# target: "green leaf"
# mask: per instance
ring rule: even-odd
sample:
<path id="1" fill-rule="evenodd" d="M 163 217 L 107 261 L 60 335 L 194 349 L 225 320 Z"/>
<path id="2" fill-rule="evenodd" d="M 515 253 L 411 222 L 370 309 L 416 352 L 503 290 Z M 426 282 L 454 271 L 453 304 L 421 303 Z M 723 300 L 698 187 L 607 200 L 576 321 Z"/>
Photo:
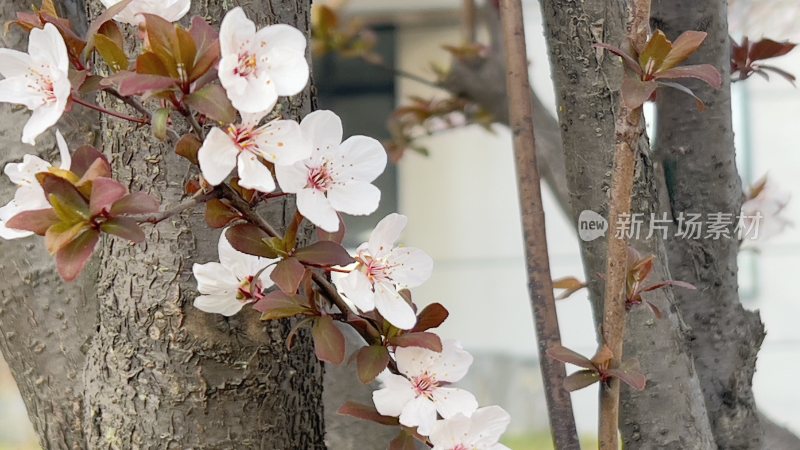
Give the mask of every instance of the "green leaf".
<path id="1" fill-rule="evenodd" d="M 140 243 L 145 240 L 145 236 L 143 232 L 136 221 L 130 218 L 122 217 L 118 217 L 107 220 L 100 227 L 101 231 L 123 238 L 136 243 Z"/>
<path id="2" fill-rule="evenodd" d="M 586 369 L 575 372 L 567 376 L 564 380 L 563 386 L 566 391 L 571 392 L 584 388 L 599 381 L 600 379 L 599 373 L 595 370 L 590 370 Z"/>
<path id="3" fill-rule="evenodd" d="M 357 374 L 360 381 L 365 384 L 371 383 L 388 365 L 390 361 L 390 357 L 387 348 L 381 345 L 369 345 L 361 348 L 356 354 Z"/>
<path id="4" fill-rule="evenodd" d="M 317 358 L 323 361 L 337 365 L 343 363 L 345 356 L 345 338 L 341 331 L 339 330 L 330 316 L 320 316 L 315 322 L 311 332 L 314 343 L 314 347 Z"/>
<path id="5" fill-rule="evenodd" d="M 77 189 L 74 185 L 65 179 L 51 173 L 44 172 L 36 174 L 36 176 L 48 199 L 58 215 L 64 220 L 80 220 L 90 218 L 89 206 L 86 200 Z"/>
<path id="6" fill-rule="evenodd" d="M 652 74 L 660 68 L 672 48 L 672 44 L 661 30 L 657 30 L 646 44 L 645 48 L 639 56 L 639 65 L 643 71 Z"/>
<path id="7" fill-rule="evenodd" d="M 61 248 L 56 255 L 56 260 L 57 270 L 61 278 L 68 282 L 73 281 L 81 272 L 89 260 L 98 241 L 100 233 L 96 230 L 88 229 L 74 239 L 68 244 Z"/>
<path id="8" fill-rule="evenodd" d="M 300 261 L 293 257 L 289 257 L 279 262 L 269 276 L 275 284 L 285 293 L 290 294 L 296 293 L 305 274 L 305 268 Z"/>
<path id="9" fill-rule="evenodd" d="M 293 254 L 297 259 L 304 263 L 308 264 L 326 266 L 344 266 L 352 263 L 355 261 L 346 250 L 341 245 L 331 241 L 319 241 L 317 242 L 296 250 Z"/>
<path id="10" fill-rule="evenodd" d="M 226 237 L 235 250 L 248 254 L 273 259 L 277 258 L 278 254 L 275 251 L 267 242 L 269 235 L 254 224 L 239 224 L 231 227 L 226 231 Z"/>
<path id="11" fill-rule="evenodd" d="M 45 244 L 50 254 L 55 254 L 77 237 L 84 231 L 89 229 L 88 223 L 84 222 L 71 223 L 65 222 L 60 222 L 48 228 L 45 234 Z"/>
<path id="12" fill-rule="evenodd" d="M 135 70 L 136 73 L 144 75 L 156 75 L 171 78 L 173 77 L 162 60 L 154 52 L 145 51 L 137 57 L 136 61 Z"/>
<path id="13" fill-rule="evenodd" d="M 399 419 L 395 417 L 381 415 L 373 406 L 369 406 L 357 403 L 351 401 L 347 401 L 337 410 L 337 414 L 348 416 L 389 426 L 399 426 Z"/>
<path id="14" fill-rule="evenodd" d="M 117 72 L 121 70 L 127 70 L 129 62 L 127 56 L 122 48 L 119 47 L 113 40 L 106 36 L 99 33 L 95 38 L 95 45 L 99 54 L 111 70 L 113 72 Z"/>
<path id="15" fill-rule="evenodd" d="M 159 108 L 152 114 L 151 125 L 153 134 L 158 140 L 165 141 L 167 138 L 167 130 L 170 117 L 171 109 L 167 108 Z"/>
<path id="16" fill-rule="evenodd" d="M 96 36 L 101 26 L 112 19 L 129 5 L 134 0 L 123 0 L 108 8 L 92 22 L 87 32 L 86 45 L 83 50 L 83 60 L 87 61 L 92 50 L 94 49 Z"/>
<path id="17" fill-rule="evenodd" d="M 203 87 L 184 98 L 184 102 L 191 107 L 209 118 L 223 124 L 228 124 L 233 123 L 236 119 L 236 111 L 227 96 L 225 90 L 219 85 L 211 84 Z"/>

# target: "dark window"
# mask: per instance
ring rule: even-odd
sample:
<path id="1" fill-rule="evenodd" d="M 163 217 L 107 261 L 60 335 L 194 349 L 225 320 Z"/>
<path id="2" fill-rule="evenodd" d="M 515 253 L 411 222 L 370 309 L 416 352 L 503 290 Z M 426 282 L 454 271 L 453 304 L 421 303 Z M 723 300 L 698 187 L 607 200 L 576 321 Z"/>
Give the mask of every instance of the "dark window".
<path id="1" fill-rule="evenodd" d="M 395 84 L 394 75 L 389 71 L 369 64 L 357 59 L 345 59 L 333 54 L 315 60 L 313 70 L 319 109 L 331 109 L 342 118 L 345 138 L 354 135 L 365 135 L 383 141 L 389 137 L 386 126 L 386 122 L 395 107 Z M 368 239 L 368 234 L 378 221 L 398 208 L 397 193 L 397 178 L 395 166 L 389 162 L 385 171 L 375 183 L 382 193 L 379 209 L 370 216 L 345 216 L 345 223 L 348 231 L 345 245 L 355 246 Z M 393 26 L 374 27 L 379 42 L 376 51 L 387 64 L 393 64 L 395 56 L 395 30 Z"/>

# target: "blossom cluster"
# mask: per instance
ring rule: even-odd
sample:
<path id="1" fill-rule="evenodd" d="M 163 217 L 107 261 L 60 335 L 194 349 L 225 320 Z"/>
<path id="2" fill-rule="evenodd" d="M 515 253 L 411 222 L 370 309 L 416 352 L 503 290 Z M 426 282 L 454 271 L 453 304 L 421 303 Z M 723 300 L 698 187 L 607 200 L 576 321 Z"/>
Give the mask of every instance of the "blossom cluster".
<path id="1" fill-rule="evenodd" d="M 258 28 L 238 6 L 225 14 L 218 32 L 201 18 L 193 18 L 189 29 L 176 24 L 189 10 L 190 0 L 103 0 L 108 10 L 95 20 L 83 40 L 47 1 L 38 12 L 19 14 L 16 23 L 29 32 L 28 53 L 0 48 L 0 101 L 23 105 L 33 111 L 20 140 L 31 145 L 74 104 L 139 124 L 149 124 L 156 139 L 174 139 L 175 151 L 199 168 L 196 180 L 188 185 L 189 202 L 165 209 L 150 194 L 129 191 L 114 179 L 108 157 L 86 145 L 71 153 L 59 131 L 55 132 L 61 159 L 58 167 L 32 154 L 5 167 L 6 176 L 18 187 L 14 199 L 0 209 L 0 236 L 6 239 L 42 235 L 63 279 L 70 281 L 78 277 L 103 233 L 138 242 L 145 240 L 145 227 L 192 206 L 205 205 L 208 226 L 223 229 L 218 244 L 219 261 L 193 265 L 198 293 L 193 306 L 208 313 L 231 316 L 247 308 L 260 312 L 262 320 L 294 318 L 293 336 L 300 327 L 310 327 L 316 354 L 323 361 L 340 364 L 346 359 L 342 325 L 354 328 L 365 342 L 354 356 L 361 382 L 381 382 L 373 396 L 374 406 L 344 405 L 341 413 L 399 426 L 402 430 L 391 446 L 415 439 L 435 449 L 504 449 L 498 442 L 511 417 L 498 406 L 480 408 L 474 394 L 451 385 L 464 377 L 474 359 L 457 343 L 430 332 L 447 318 L 448 310 L 436 303 L 418 311 L 409 290 L 426 282 L 433 272 L 433 259 L 424 251 L 398 244 L 408 219 L 393 213 L 380 220 L 367 241 L 350 252 L 341 245 L 344 232 L 341 215 L 369 215 L 377 210 L 382 193 L 373 183 L 387 167 L 386 151 L 377 140 L 362 135 L 345 138 L 341 120 L 334 112 L 322 110 L 308 114 L 299 122 L 281 117 L 278 100 L 303 92 L 309 80 L 305 35 L 293 27 L 282 23 Z M 298 209 L 291 224 L 280 234 L 255 212 L 255 206 L 277 195 L 293 195 Z M 129 57 L 115 21 L 139 27 L 145 43 L 138 57 Z M 81 97 L 95 91 L 109 93 L 140 113 L 140 117 L 109 110 Z M 319 228 L 319 240 L 309 244 L 298 240 L 298 230 L 305 220 Z M 190 132 L 180 136 L 172 116 L 182 116 Z M 106 65 L 93 65 L 93 51 Z"/>

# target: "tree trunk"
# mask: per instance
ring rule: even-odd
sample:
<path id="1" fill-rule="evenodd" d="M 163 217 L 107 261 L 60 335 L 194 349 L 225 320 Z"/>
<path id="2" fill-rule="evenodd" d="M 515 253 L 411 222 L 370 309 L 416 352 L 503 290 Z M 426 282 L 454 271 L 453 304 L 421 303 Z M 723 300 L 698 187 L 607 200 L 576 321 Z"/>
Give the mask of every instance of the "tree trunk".
<path id="1" fill-rule="evenodd" d="M 590 209 L 606 217 L 615 136 L 614 119 L 622 71 L 618 58 L 603 53 L 592 47 L 595 42 L 605 42 L 619 46 L 624 36 L 625 11 L 622 2 L 597 0 L 549 0 L 541 3 L 553 73 L 572 208 L 576 221 L 581 211 Z M 670 307 L 671 297 L 669 291 L 660 291 L 650 298 L 666 312 L 665 319 L 656 321 L 645 308 L 633 309 L 626 320 L 625 359 L 638 358 L 648 379 L 648 386 L 642 393 L 623 389 L 621 429 L 626 448 L 648 448 L 701 449 L 714 448 L 709 423 L 701 397 L 700 387 L 691 361 L 684 348 L 680 316 Z M 643 136 L 638 147 L 633 212 L 647 214 L 657 210 L 656 186 L 647 138 Z M 595 275 L 605 270 L 606 242 L 603 238 L 582 243 L 582 254 L 596 317 L 602 310 L 602 281 Z M 642 253 L 657 255 L 657 277 L 669 278 L 662 241 L 656 236 L 631 243 Z"/>
<path id="2" fill-rule="evenodd" d="M 722 89 L 715 90 L 701 83 L 685 82 L 706 104 L 706 111 L 697 112 L 692 98 L 666 89 L 659 92 L 657 106 L 657 156 L 663 163 L 665 180 L 669 201 L 668 207 L 674 219 L 681 213 L 700 213 L 708 223 L 707 213 L 730 213 L 734 221 L 740 211 L 743 197 L 741 181 L 736 166 L 734 140 L 731 117 L 730 74 L 730 45 L 727 27 L 727 2 L 723 0 L 655 0 L 653 22 L 672 39 L 687 30 L 705 31 L 709 34 L 704 43 L 688 63 L 709 63 L 722 70 L 724 83 Z M 738 296 L 738 240 L 734 238 L 716 239 L 671 239 L 667 244 L 671 271 L 676 278 L 695 284 L 697 292 L 675 292 L 679 308 L 691 330 L 688 343 L 700 378 L 706 405 L 718 447 L 728 449 L 761 449 L 762 431 L 752 392 L 752 381 L 757 353 L 765 335 L 758 313 L 744 310 Z"/>
<path id="3" fill-rule="evenodd" d="M 197 311 L 191 304 L 196 294 L 191 265 L 217 259 L 216 247 L 219 231 L 210 231 L 203 222 L 202 209 L 175 217 L 147 230 L 148 241 L 136 247 L 115 239 L 105 239 L 95 257 L 96 279 L 87 273 L 85 291 L 57 280 L 41 242 L 30 240 L 4 244 L 3 250 L 10 269 L 1 284 L 6 300 L 0 319 L 2 349 L 19 384 L 44 448 L 233 448 L 310 449 L 324 448 L 322 393 L 322 367 L 315 359 L 310 341 L 303 332 L 291 352 L 285 346 L 289 323 L 260 322 L 255 311 L 245 311 L 229 319 Z M 148 130 L 103 118 L 99 137 L 105 152 L 112 157 L 115 177 L 135 190 L 145 189 L 168 205 L 181 200 L 184 184 L 191 174 L 188 164 L 176 156 L 170 147 L 153 140 Z M 310 4 L 303 0 L 276 0 L 248 5 L 248 16 L 260 25 L 279 22 L 292 24 L 308 33 Z M 275 200 L 264 212 L 274 224 L 283 224 L 293 215 L 293 205 Z M 284 106 L 286 114 L 297 118 L 311 109 L 310 88 Z M 217 2 L 194 2 L 193 12 L 219 21 L 228 7 Z M 8 141 L 18 142 L 19 122 L 28 116 L 25 112 L 6 115 L 18 122 L 4 121 Z M 27 9 L 30 5 L 21 3 L 4 10 L 7 19 L 12 9 Z M 93 3 L 89 9 L 96 15 L 102 7 Z M 69 118 L 61 122 L 93 123 Z M 32 151 L 18 143 L 10 148 Z"/>

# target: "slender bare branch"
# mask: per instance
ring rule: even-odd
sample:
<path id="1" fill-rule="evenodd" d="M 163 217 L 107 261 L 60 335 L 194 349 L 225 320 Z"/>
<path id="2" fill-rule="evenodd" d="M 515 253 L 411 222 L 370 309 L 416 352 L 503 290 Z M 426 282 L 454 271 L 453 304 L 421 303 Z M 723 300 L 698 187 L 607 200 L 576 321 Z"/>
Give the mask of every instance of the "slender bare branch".
<path id="1" fill-rule="evenodd" d="M 507 0 L 499 3 L 506 48 L 507 67 L 506 78 L 508 89 L 510 125 L 514 136 L 514 149 L 528 273 L 528 284 L 538 342 L 541 368 L 544 382 L 552 435 L 555 447 L 559 449 L 580 449 L 570 397 L 563 385 L 566 374 L 564 364 L 544 356 L 548 348 L 560 344 L 560 334 L 551 279 L 539 174 L 536 161 L 534 130 L 533 126 L 532 93 L 528 76 L 528 68 L 521 0 Z"/>

